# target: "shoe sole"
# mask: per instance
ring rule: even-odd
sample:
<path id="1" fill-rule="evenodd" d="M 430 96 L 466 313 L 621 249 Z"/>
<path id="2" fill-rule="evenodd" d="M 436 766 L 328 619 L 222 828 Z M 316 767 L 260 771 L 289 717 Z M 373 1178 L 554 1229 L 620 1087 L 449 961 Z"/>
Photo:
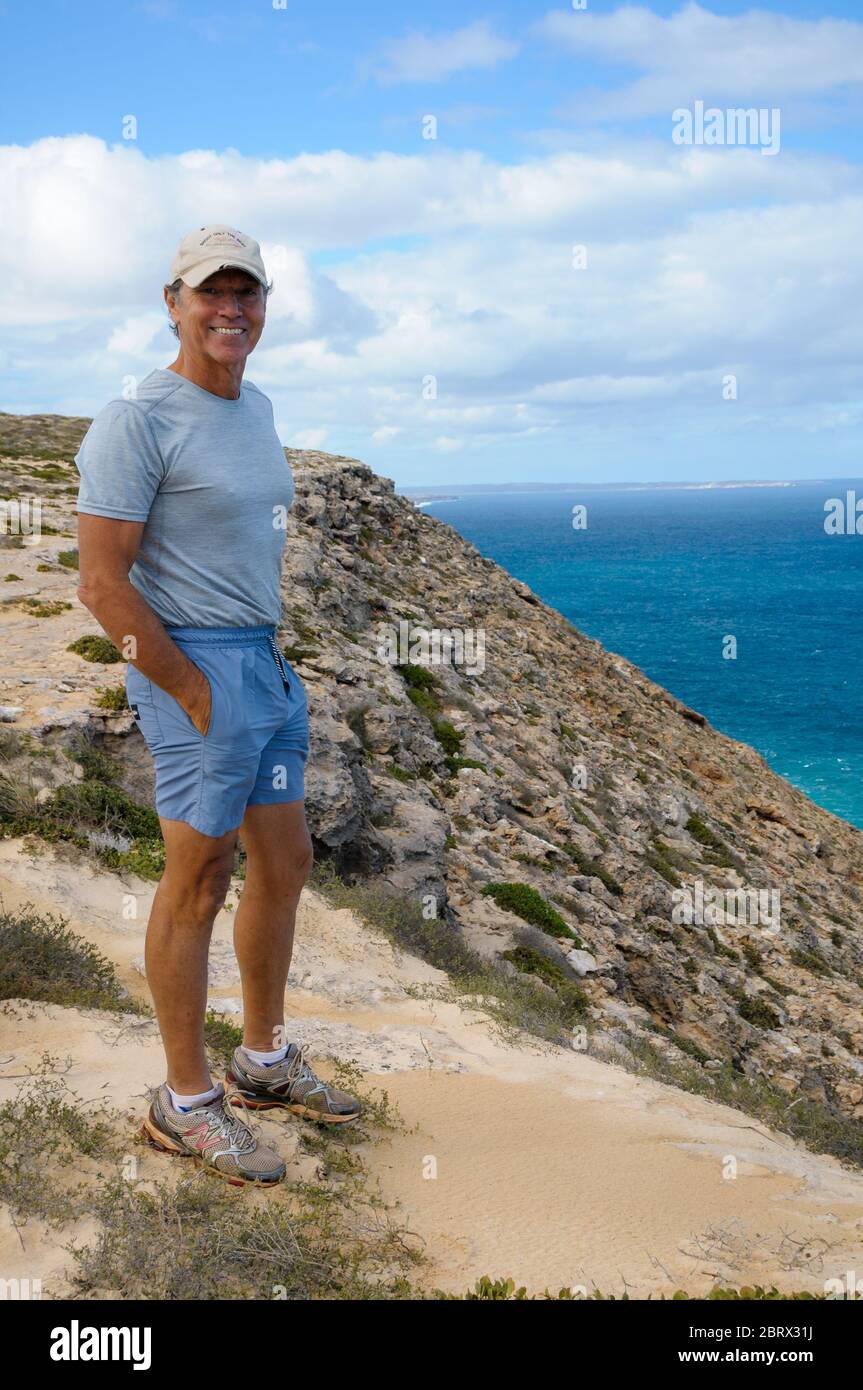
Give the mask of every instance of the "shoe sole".
<path id="1" fill-rule="evenodd" d="M 206 1172 L 232 1185 L 243 1186 L 247 1185 L 258 1186 L 276 1186 L 284 1180 L 286 1174 L 273 1178 L 246 1178 L 225 1173 L 206 1161 L 202 1156 L 193 1153 L 179 1145 L 161 1130 L 149 1118 L 144 1120 L 138 1135 L 147 1141 L 151 1147 L 173 1158 L 187 1158 Z"/>
<path id="2" fill-rule="evenodd" d="M 261 1109 L 282 1108 L 301 1117 L 327 1124 L 345 1124 L 352 1123 L 359 1119 L 361 1111 L 346 1115 L 335 1115 L 319 1111 L 303 1105 L 276 1098 L 263 1098 L 242 1088 L 242 1084 L 230 1071 L 227 1075 L 228 1083 L 240 1089 L 242 1098 L 235 1096 L 230 1097 L 230 1103 L 236 1106 L 245 1105 L 252 1109 Z"/>

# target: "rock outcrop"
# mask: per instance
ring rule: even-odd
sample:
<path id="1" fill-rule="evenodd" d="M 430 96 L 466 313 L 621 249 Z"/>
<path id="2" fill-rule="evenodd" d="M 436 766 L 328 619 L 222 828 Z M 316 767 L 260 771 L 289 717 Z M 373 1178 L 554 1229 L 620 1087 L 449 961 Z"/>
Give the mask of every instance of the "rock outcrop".
<path id="1" fill-rule="evenodd" d="M 752 749 L 723 735 L 620 656 L 604 650 L 442 522 L 418 509 L 359 460 L 287 449 L 297 488 L 286 544 L 281 643 L 308 690 L 313 743 L 307 782 L 308 814 L 318 855 L 332 857 L 342 873 L 379 880 L 438 916 L 487 955 L 535 942 L 587 993 L 594 1021 L 620 1038 L 647 1032 L 661 1048 L 680 1048 L 709 1066 L 729 1060 L 739 1071 L 863 1118 L 863 935 L 861 931 L 863 836 L 778 777 Z M 3 585 L 1 704 L 15 710 L 15 726 L 42 732 L 77 722 L 125 747 L 139 779 L 147 776 L 131 716 L 99 710 L 92 697 L 107 673 L 65 653 L 70 637 L 99 630 L 74 597 L 74 575 L 52 563 L 74 526 L 75 471 L 68 463 L 40 464 L 33 416 L 23 443 L 0 459 L 0 478 L 7 498 L 25 482 L 44 497 L 42 515 L 58 532 L 6 555 L 20 579 Z M 481 891 L 490 884 L 528 884 L 566 924 L 562 935 L 543 934 Z M 445 631 L 466 645 L 458 660 L 425 663 L 423 647 Z M 34 618 L 26 597 L 71 604 L 46 618 Z M 42 664 L 33 651 L 34 629 L 52 636 Z M 62 431 L 52 423 L 50 459 L 62 459 Z M 0 456 L 13 426 L 0 416 Z"/>

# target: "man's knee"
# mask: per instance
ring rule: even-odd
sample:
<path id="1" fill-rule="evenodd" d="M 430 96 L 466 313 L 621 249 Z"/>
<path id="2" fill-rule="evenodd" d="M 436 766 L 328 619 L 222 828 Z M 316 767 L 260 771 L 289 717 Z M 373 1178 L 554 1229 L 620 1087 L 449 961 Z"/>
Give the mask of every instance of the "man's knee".
<path id="1" fill-rule="evenodd" d="M 170 863 L 163 882 L 183 917 L 208 926 L 224 905 L 230 885 L 233 868 L 233 851 L 230 856 L 220 855 L 207 860 L 196 866 Z"/>
<path id="2" fill-rule="evenodd" d="M 296 898 L 311 873 L 314 861 L 312 841 L 308 836 L 292 841 L 281 850 L 277 861 L 264 863 L 260 857 L 250 858 L 247 868 L 247 881 L 252 880 L 255 886 L 265 892 L 272 898 Z"/>
<path id="3" fill-rule="evenodd" d="M 313 845 L 310 837 L 306 836 L 296 847 L 295 853 L 291 861 L 291 869 L 295 877 L 305 882 L 311 872 L 314 862 Z"/>
<path id="4" fill-rule="evenodd" d="M 215 915 L 224 905 L 230 885 L 233 868 L 233 854 L 230 859 L 219 859 L 207 863 L 201 874 L 198 889 L 199 896 L 205 907 Z"/>
<path id="5" fill-rule="evenodd" d="M 293 843 L 286 851 L 278 872 L 283 892 L 290 894 L 299 890 L 307 880 L 313 866 L 313 849 L 311 839 L 306 837 Z"/>

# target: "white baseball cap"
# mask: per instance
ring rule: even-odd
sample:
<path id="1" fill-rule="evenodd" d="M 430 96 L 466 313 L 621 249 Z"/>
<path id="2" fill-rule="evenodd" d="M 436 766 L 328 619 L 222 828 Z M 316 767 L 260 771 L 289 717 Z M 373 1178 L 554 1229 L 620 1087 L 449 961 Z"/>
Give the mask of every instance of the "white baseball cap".
<path id="1" fill-rule="evenodd" d="M 234 268 L 242 270 L 253 276 L 266 288 L 268 281 L 258 242 L 232 227 L 219 223 L 194 230 L 182 238 L 171 263 L 171 282 L 180 279 L 191 287 L 198 287 L 212 274 L 221 269 Z"/>

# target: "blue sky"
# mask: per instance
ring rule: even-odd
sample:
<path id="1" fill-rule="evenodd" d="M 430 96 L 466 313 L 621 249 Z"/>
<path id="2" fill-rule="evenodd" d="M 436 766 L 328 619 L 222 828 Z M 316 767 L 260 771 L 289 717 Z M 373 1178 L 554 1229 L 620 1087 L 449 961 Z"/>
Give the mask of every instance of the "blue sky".
<path id="1" fill-rule="evenodd" d="M 173 357 L 159 297 L 174 243 L 195 224 L 228 221 L 262 240 L 275 283 L 265 334 L 247 372 L 272 398 L 284 442 L 356 455 L 399 483 L 860 476 L 860 456 L 863 22 L 859 4 L 741 3 L 536 5 L 304 3 L 102 2 L 0 3 L 0 31 L 6 55 L 0 107 L 0 175 L 7 193 L 0 214 L 0 410 L 93 413 L 125 383 Z M 672 112 L 696 104 L 780 111 L 779 149 L 674 144 Z M 422 138 L 426 117 L 436 121 L 435 139 Z"/>

